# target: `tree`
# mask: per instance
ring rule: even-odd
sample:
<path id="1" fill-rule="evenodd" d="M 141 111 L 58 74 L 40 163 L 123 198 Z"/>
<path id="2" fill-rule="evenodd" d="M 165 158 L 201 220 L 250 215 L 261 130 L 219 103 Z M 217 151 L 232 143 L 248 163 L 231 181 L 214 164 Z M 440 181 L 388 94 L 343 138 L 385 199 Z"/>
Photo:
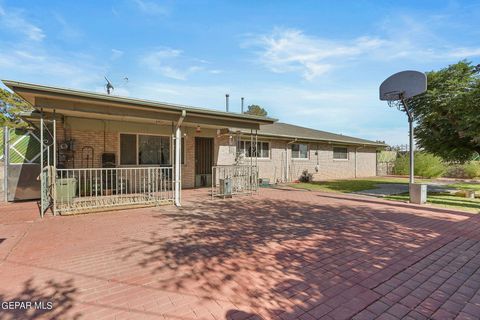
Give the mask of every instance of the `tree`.
<path id="1" fill-rule="evenodd" d="M 11 93 L 10 91 L 0 88 L 0 126 L 19 127 L 25 126 L 25 124 L 21 118 L 19 117 L 19 113 L 25 111 L 30 111 L 31 107 L 24 100 L 14 93 Z"/>
<path id="2" fill-rule="evenodd" d="M 243 113 L 247 114 L 261 116 L 266 117 L 267 115 L 267 111 L 263 108 L 258 105 L 249 105 L 248 108 L 248 110 Z"/>
<path id="3" fill-rule="evenodd" d="M 474 65 L 470 62 L 464 60 L 437 71 L 427 72 L 428 88 L 426 93 L 408 100 L 408 105 L 413 111 L 416 123 L 415 136 L 419 147 L 448 161 L 457 161 L 464 162 L 473 158 L 476 154 L 480 154 L 480 67 Z"/>

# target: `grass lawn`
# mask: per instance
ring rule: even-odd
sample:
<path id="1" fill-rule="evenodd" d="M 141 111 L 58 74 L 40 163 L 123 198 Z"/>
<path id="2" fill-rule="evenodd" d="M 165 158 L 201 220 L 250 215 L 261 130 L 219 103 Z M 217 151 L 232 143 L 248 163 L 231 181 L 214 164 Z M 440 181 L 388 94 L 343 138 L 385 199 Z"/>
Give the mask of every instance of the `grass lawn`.
<path id="1" fill-rule="evenodd" d="M 301 189 L 305 189 L 313 191 L 338 192 L 345 193 L 357 192 L 364 190 L 375 189 L 377 184 L 382 183 L 382 184 L 393 183 L 403 183 L 408 184 L 408 178 L 401 178 L 379 177 L 377 178 L 355 179 L 336 180 L 326 181 L 322 181 L 307 183 L 294 183 L 290 184 L 291 187 Z"/>
<path id="2" fill-rule="evenodd" d="M 455 183 L 448 186 L 450 187 L 461 190 L 472 190 L 479 191 L 480 193 L 480 183 Z"/>
<path id="3" fill-rule="evenodd" d="M 429 193 L 427 199 L 427 203 L 431 204 L 438 207 L 451 208 L 463 210 L 478 213 L 480 210 L 480 199 L 472 199 L 455 196 L 450 194 L 434 193 Z M 409 197 L 408 193 L 404 193 L 406 194 L 392 195 L 384 197 L 386 199 L 400 201 L 408 201 Z"/>

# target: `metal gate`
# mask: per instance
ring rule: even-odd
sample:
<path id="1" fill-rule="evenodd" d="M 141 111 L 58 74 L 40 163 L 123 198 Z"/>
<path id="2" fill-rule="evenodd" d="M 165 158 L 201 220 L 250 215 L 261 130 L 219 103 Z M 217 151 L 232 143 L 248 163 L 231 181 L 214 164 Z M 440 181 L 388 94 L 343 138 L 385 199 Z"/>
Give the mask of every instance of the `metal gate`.
<path id="1" fill-rule="evenodd" d="M 5 157 L 4 161 L 5 169 L 4 179 L 5 179 L 5 191 L 7 201 L 40 199 L 40 183 L 39 179 L 40 171 L 40 144 L 39 131 L 34 129 L 4 128 L 5 141 L 4 150 Z"/>

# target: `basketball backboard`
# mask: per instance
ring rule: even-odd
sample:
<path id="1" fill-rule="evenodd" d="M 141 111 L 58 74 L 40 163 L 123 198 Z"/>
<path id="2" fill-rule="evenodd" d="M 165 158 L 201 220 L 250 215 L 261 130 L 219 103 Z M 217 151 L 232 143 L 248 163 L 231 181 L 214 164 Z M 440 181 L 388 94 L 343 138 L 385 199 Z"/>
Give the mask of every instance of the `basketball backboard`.
<path id="1" fill-rule="evenodd" d="M 409 70 L 399 72 L 392 75 L 382 82 L 379 92 L 380 94 L 380 100 L 394 100 L 407 99 L 425 92 L 427 89 L 427 79 L 425 73 L 414 71 Z"/>

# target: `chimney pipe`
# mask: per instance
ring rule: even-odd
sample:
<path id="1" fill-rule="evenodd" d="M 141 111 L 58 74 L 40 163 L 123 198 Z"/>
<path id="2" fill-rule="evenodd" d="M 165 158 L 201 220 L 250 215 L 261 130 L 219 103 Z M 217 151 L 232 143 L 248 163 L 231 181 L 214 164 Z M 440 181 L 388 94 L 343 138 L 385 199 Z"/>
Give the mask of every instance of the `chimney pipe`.
<path id="1" fill-rule="evenodd" d="M 241 112 L 243 115 L 244 111 L 244 97 L 241 97 Z"/>
<path id="2" fill-rule="evenodd" d="M 226 99 L 226 112 L 229 112 L 229 94 L 227 94 L 225 95 Z"/>

